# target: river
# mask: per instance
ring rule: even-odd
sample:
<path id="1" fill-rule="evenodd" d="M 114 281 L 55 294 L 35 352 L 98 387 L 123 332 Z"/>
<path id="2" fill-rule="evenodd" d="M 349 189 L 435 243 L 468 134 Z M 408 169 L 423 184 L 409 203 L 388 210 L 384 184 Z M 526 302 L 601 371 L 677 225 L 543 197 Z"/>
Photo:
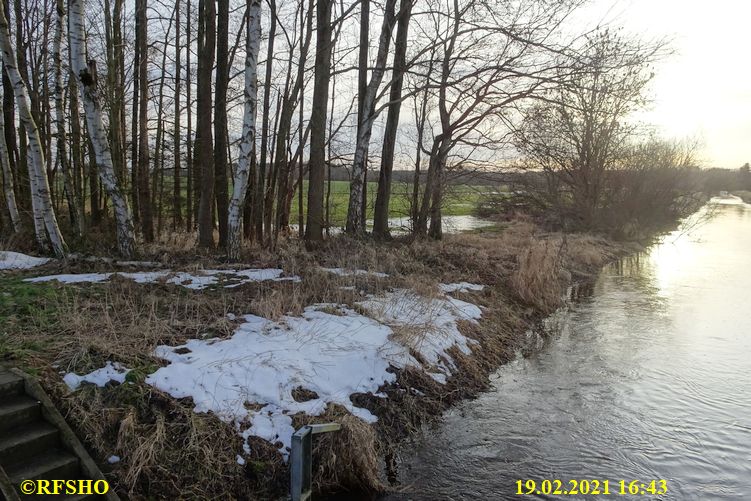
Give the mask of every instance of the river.
<path id="1" fill-rule="evenodd" d="M 388 496 L 387 500 L 607 499 L 722 500 L 751 499 L 751 207 L 733 198 L 714 201 L 679 230 L 664 237 L 646 252 L 606 267 L 585 294 L 548 322 L 549 333 L 542 348 L 529 358 L 520 358 L 495 372 L 490 391 L 447 412 L 438 426 L 428 429 L 402 452 L 399 467 L 400 493 Z M 543 479 L 561 480 L 563 489 L 571 488 L 570 479 L 610 480 L 610 496 L 558 495 L 537 494 Z M 666 494 L 619 495 L 619 480 L 636 480 L 648 487 L 651 480 L 666 480 Z M 537 488 L 531 495 L 517 496 L 517 480 L 535 479 Z M 695 224 L 700 215 L 710 211 L 714 216 L 700 224 Z"/>

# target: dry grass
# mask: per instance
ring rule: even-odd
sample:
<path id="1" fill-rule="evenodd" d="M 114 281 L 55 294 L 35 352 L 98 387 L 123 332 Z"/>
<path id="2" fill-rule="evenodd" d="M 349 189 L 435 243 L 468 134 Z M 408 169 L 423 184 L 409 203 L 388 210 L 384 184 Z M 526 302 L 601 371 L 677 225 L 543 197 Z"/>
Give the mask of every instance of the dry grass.
<path id="1" fill-rule="evenodd" d="M 245 467 L 236 464 L 236 453 L 242 449 L 235 429 L 210 414 L 194 414 L 192 401 L 178 401 L 144 383 L 144 378 L 164 362 L 151 356 L 156 345 L 178 345 L 193 337 L 229 337 L 236 326 L 226 315 L 252 313 L 276 320 L 287 314 L 298 315 L 311 303 L 355 304 L 366 294 L 379 294 L 391 288 L 408 288 L 427 298 L 439 295 L 438 283 L 468 281 L 487 285 L 482 293 L 468 295 L 466 299 L 486 307 L 480 325 L 465 323 L 460 328 L 482 346 L 469 357 L 456 350 L 451 354 L 460 369 L 442 386 L 420 370 L 397 370 L 397 382 L 382 389 L 389 399 L 354 394 L 351 399 L 380 417 L 376 426 L 369 426 L 334 404 L 321 416 L 294 416 L 295 426 L 310 422 L 336 421 L 342 423 L 343 431 L 316 438 L 316 483 L 321 491 L 337 488 L 381 490 L 386 488 L 381 464 L 392 465 L 399 442 L 441 414 L 452 403 L 476 394 L 488 385 L 488 375 L 524 344 L 524 332 L 538 316 L 559 306 L 569 278 L 592 272 L 621 250 L 600 238 L 583 235 L 542 234 L 527 220 L 509 222 L 501 233 L 449 235 L 443 242 L 393 242 L 383 244 L 337 237 L 310 253 L 297 241 L 281 242 L 275 253 L 255 248 L 246 249 L 245 262 L 254 267 L 278 267 L 303 277 L 302 283 L 281 282 L 248 284 L 232 289 L 205 290 L 200 293 L 165 284 L 141 285 L 118 279 L 102 284 L 32 286 L 47 292 L 26 313 L 12 316 L 7 324 L 8 335 L 0 339 L 0 357 L 38 374 L 100 463 L 114 453 L 124 460 L 106 469 L 120 491 L 132 498 L 271 499 L 287 492 L 287 468 L 274 446 L 254 437 Z M 191 235 L 174 235 L 150 247 L 147 257 L 177 270 L 224 267 L 207 255 L 196 255 Z M 69 394 L 58 371 L 85 373 L 102 366 L 106 360 L 118 361 L 133 369 L 126 384 L 102 388 L 88 387 Z M 112 271 L 108 264 L 78 261 L 47 266 L 48 272 Z M 388 279 L 373 275 L 339 276 L 320 270 L 320 266 L 386 272 Z M 425 330 L 395 329 L 407 344 L 418 343 Z"/>

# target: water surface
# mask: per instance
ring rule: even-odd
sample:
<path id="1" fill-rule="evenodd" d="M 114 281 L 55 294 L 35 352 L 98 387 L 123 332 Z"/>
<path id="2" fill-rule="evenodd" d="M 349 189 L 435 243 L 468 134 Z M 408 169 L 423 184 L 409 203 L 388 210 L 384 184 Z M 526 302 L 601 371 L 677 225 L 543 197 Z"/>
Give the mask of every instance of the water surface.
<path id="1" fill-rule="evenodd" d="M 611 487 L 619 481 L 666 479 L 669 493 L 661 496 L 601 496 L 597 499 L 751 500 L 751 207 L 736 199 L 714 200 L 712 220 L 674 232 L 642 255 L 634 256 L 606 268 L 586 296 L 554 319 L 558 327 L 537 354 L 504 366 L 494 376 L 491 391 L 448 412 L 438 428 L 427 430 L 414 446 L 404 449 L 399 475 L 404 494 L 388 496 L 388 500 L 594 499 L 586 496 L 515 495 L 517 479 L 610 479 Z"/>

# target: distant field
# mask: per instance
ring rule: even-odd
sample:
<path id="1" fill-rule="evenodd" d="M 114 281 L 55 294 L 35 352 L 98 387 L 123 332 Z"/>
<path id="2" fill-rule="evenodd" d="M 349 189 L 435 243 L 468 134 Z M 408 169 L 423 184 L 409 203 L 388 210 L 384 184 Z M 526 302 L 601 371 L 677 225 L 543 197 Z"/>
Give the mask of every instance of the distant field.
<path id="1" fill-rule="evenodd" d="M 493 190 L 487 186 L 457 185 L 448 185 L 444 194 L 443 215 L 470 215 L 474 214 L 478 202 L 484 193 Z M 330 197 L 330 219 L 333 226 L 345 226 L 349 195 L 349 181 L 332 181 Z M 390 217 L 406 216 L 410 214 L 412 187 L 411 183 L 395 182 L 392 187 L 390 210 Z M 163 213 L 171 213 L 172 207 L 172 179 L 171 175 L 165 175 L 163 182 L 164 198 L 162 202 Z M 377 189 L 377 181 L 367 182 L 367 219 L 372 219 Z M 298 196 L 297 191 L 293 199 L 290 223 L 297 223 L 298 203 Z M 186 181 L 183 177 L 181 186 L 183 211 L 187 200 Z M 308 182 L 304 180 L 303 207 L 307 211 L 307 192 Z M 62 186 L 58 186 L 58 193 L 62 194 Z M 231 195 L 231 185 L 227 191 Z"/>
<path id="2" fill-rule="evenodd" d="M 464 186 L 449 186 L 445 195 L 443 210 L 443 215 L 468 215 L 473 214 L 478 201 L 482 193 L 489 191 L 487 186 Z M 332 225 L 341 226 L 345 225 L 349 198 L 349 181 L 331 181 L 330 208 L 330 218 Z M 412 193 L 412 185 L 408 183 L 393 183 L 390 206 L 390 217 L 409 216 L 410 212 Z M 375 200 L 377 191 L 377 182 L 367 182 L 367 219 L 373 218 Z M 296 192 L 292 207 L 291 222 L 297 222 L 298 202 L 298 196 Z M 307 209 L 307 182 L 304 182 L 304 190 L 303 197 L 304 209 Z"/>

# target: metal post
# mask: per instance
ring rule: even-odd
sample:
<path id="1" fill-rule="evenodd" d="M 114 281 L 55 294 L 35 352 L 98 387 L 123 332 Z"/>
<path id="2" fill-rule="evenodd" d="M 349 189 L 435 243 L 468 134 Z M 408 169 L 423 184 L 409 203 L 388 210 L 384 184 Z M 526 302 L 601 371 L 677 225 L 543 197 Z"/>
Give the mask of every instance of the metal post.
<path id="1" fill-rule="evenodd" d="M 290 460 L 291 483 L 290 484 L 292 501 L 307 501 L 311 499 L 312 493 L 312 435 L 317 434 L 337 431 L 341 429 L 341 425 L 337 423 L 328 423 L 324 424 L 316 424 L 303 426 L 294 433 L 292 437 Z"/>

